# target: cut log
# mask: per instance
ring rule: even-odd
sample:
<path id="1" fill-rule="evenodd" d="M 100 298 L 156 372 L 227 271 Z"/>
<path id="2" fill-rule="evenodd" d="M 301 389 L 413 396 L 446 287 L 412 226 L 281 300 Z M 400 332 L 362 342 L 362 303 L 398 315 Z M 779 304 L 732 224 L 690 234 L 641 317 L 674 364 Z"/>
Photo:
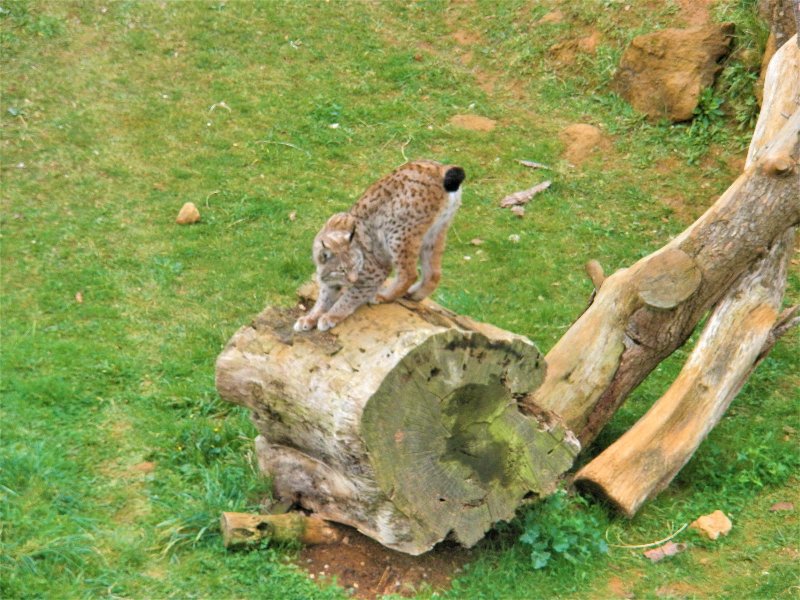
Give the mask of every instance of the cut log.
<path id="1" fill-rule="evenodd" d="M 545 366 L 536 347 L 526 338 L 454 314 L 428 301 L 363 307 L 331 332 L 294 333 L 291 327 L 300 310 L 267 309 L 233 337 L 217 361 L 217 388 L 224 399 L 249 407 L 260 434 L 255 442 L 261 470 L 272 478 L 275 494 L 283 500 L 293 501 L 322 518 L 351 525 L 390 548 L 418 555 L 449 536 L 467 547 L 476 543 L 495 522 L 511 518 L 525 498 L 550 493 L 560 475 L 571 466 L 579 447 L 571 433 L 543 411 L 532 417 L 521 414 L 516 400 L 536 387 L 543 378 Z"/>
<path id="2" fill-rule="evenodd" d="M 290 513 L 275 515 L 269 515 L 232 512 L 222 512 L 220 519 L 220 526 L 223 538 L 223 545 L 230 550 L 256 546 L 264 540 L 284 543 L 296 541 L 308 545 L 335 543 L 341 539 L 341 533 L 329 523 L 320 518 L 299 513 Z"/>
<path id="3" fill-rule="evenodd" d="M 768 254 L 754 263 L 716 306 L 682 371 L 669 389 L 637 423 L 576 475 L 576 484 L 601 496 L 631 518 L 642 504 L 665 488 L 694 453 L 699 445 L 719 420 L 752 371 L 794 320 L 796 308 L 779 314 L 787 277 L 787 270 L 795 239 L 795 227 L 788 227 L 774 242 Z M 800 48 L 792 42 L 784 46 L 774 58 L 768 72 L 763 106 L 749 152 L 746 167 L 761 163 L 763 172 L 772 177 L 789 177 L 789 183 L 794 185 L 794 197 L 789 200 L 800 204 L 800 178 L 796 171 L 797 139 L 800 134 L 800 110 L 794 98 L 800 83 Z M 785 150 L 794 147 L 794 155 Z"/>

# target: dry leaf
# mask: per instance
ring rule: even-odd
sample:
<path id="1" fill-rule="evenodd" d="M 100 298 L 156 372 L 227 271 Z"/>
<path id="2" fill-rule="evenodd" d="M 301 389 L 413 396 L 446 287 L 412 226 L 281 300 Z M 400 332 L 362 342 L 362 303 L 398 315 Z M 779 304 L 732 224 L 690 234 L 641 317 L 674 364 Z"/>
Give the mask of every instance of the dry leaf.
<path id="1" fill-rule="evenodd" d="M 789 502 L 780 502 L 771 506 L 770 510 L 771 512 L 786 511 L 793 511 L 794 507 L 793 503 Z"/>
<path id="2" fill-rule="evenodd" d="M 712 540 L 716 540 L 721 535 L 727 535 L 732 528 L 732 524 L 729 518 L 719 509 L 710 514 L 702 516 L 692 523 L 690 527 L 699 531 Z"/>
<path id="3" fill-rule="evenodd" d="M 81 291 L 78 291 L 75 295 L 75 300 L 78 304 L 82 304 L 83 302 L 83 295 Z"/>
<path id="4" fill-rule="evenodd" d="M 292 222 L 296 221 L 297 215 L 296 211 L 291 211 L 288 216 L 288 219 Z"/>
<path id="5" fill-rule="evenodd" d="M 550 169 L 552 168 L 544 164 L 532 161 L 524 160 L 517 160 L 516 162 L 526 167 L 536 169 Z"/>
<path id="6" fill-rule="evenodd" d="M 673 556 L 684 551 L 687 547 L 687 543 L 677 543 L 670 541 L 659 547 L 643 552 L 644 556 L 651 560 L 653 563 L 658 562 L 669 556 Z"/>
<path id="7" fill-rule="evenodd" d="M 549 188 L 552 182 L 547 180 L 527 190 L 519 191 L 507 196 L 501 201 L 500 205 L 502 208 L 506 208 L 517 205 L 523 205 L 527 203 L 537 194 Z"/>
<path id="8" fill-rule="evenodd" d="M 525 214 L 525 208 L 522 206 L 512 206 L 511 208 L 511 212 L 516 216 L 519 218 L 523 218 Z"/>
<path id="9" fill-rule="evenodd" d="M 483 240 L 479 238 L 475 238 L 470 241 L 470 244 L 474 246 L 479 246 L 483 244 L 484 244 L 484 240 Z"/>
<path id="10" fill-rule="evenodd" d="M 200 220 L 200 214 L 196 206 L 191 202 L 187 202 L 182 207 L 176 219 L 176 223 L 183 225 L 195 223 Z"/>

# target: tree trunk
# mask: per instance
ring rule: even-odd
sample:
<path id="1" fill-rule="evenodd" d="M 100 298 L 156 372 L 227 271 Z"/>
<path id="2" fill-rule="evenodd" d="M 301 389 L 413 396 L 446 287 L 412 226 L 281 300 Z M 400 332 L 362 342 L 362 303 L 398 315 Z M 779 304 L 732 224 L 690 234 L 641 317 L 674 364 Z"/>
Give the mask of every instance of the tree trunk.
<path id="1" fill-rule="evenodd" d="M 800 112 L 796 111 L 798 51 L 795 41 L 788 42 L 776 56 L 787 85 L 796 85 L 793 89 L 768 78 L 767 90 L 778 90 L 768 101 L 784 107 L 780 125 L 764 124 L 756 131 L 762 131 L 764 148 L 750 166 L 703 216 L 665 247 L 603 280 L 593 302 L 546 356 L 548 370 L 545 382 L 522 402 L 526 406 L 537 406 L 560 415 L 584 446 L 589 445 L 627 396 L 660 362 L 685 342 L 699 321 L 757 261 L 769 253 L 771 247 L 800 221 L 800 189 L 796 164 L 800 146 L 797 133 L 800 126 Z"/>
<path id="2" fill-rule="evenodd" d="M 580 449 L 572 434 L 543 412 L 534 417 L 521 414 L 516 399 L 533 390 L 543 378 L 544 366 L 537 348 L 526 338 L 454 314 L 428 301 L 364 307 L 331 332 L 295 334 L 291 329 L 298 312 L 268 309 L 236 333 L 217 361 L 217 388 L 224 399 L 249 407 L 260 434 L 255 443 L 261 469 L 273 478 L 274 489 L 279 498 L 296 502 L 323 518 L 351 525 L 385 545 L 412 554 L 422 553 L 449 536 L 468 547 L 478 541 L 494 522 L 511 518 L 526 496 L 548 494 Z"/>
<path id="3" fill-rule="evenodd" d="M 796 309 L 779 315 L 787 277 L 787 269 L 795 241 L 795 221 L 788 221 L 765 257 L 755 261 L 715 308 L 682 371 L 671 387 L 635 425 L 577 474 L 576 483 L 602 496 L 631 518 L 644 502 L 665 488 L 691 457 L 699 445 L 719 420 L 752 371 L 793 320 Z M 765 170 L 777 164 L 776 177 L 787 177 L 794 194 L 789 203 L 800 204 L 800 181 L 796 172 L 797 140 L 800 133 L 800 110 L 793 95 L 800 91 L 800 48 L 791 40 L 776 55 L 768 70 L 763 107 L 751 145 L 746 167 L 749 173 L 759 161 Z M 748 198 L 754 204 L 758 196 Z M 779 164 L 786 160 L 786 169 Z"/>

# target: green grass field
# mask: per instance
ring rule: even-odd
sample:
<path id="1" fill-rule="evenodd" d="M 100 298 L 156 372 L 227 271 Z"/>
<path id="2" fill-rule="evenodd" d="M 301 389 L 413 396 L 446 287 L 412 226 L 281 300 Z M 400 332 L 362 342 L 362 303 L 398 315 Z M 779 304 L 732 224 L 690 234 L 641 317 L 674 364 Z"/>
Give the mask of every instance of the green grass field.
<path id="1" fill-rule="evenodd" d="M 728 0 L 715 7 L 712 18 L 738 22 L 737 49 L 701 110 L 706 126 L 649 124 L 610 91 L 609 82 L 624 45 L 636 34 L 681 23 L 678 2 L 480 0 L 474 3 L 427 0 L 418 2 L 30 1 L 1 0 L 0 5 L 2 340 L 0 490 L 2 538 L 0 598 L 346 598 L 343 588 L 317 585 L 291 563 L 298 549 L 272 546 L 251 554 L 224 552 L 216 523 L 221 510 L 251 510 L 270 488 L 256 473 L 252 453 L 253 428 L 243 410 L 221 402 L 214 389 L 214 360 L 228 338 L 267 304 L 292 305 L 295 289 L 311 275 L 310 240 L 329 214 L 347 208 L 370 182 L 408 159 L 426 157 L 462 165 L 468 173 L 463 206 L 451 230 L 437 301 L 457 311 L 531 337 L 546 352 L 582 310 L 592 289 L 582 264 L 596 257 L 609 272 L 633 263 L 680 232 L 732 182 L 741 167 L 757 109 L 749 99 L 766 30 L 754 17 L 755 0 Z M 794 330 L 779 343 L 675 482 L 630 522 L 590 500 L 595 530 L 615 544 L 657 541 L 683 523 L 719 508 L 733 517 L 732 534 L 713 544 L 685 531 L 691 550 L 654 566 L 637 551 L 615 547 L 574 564 L 555 558 L 545 569 L 533 570 L 529 549 L 519 541 L 523 518 L 479 544 L 475 559 L 439 598 L 609 598 L 611 581 L 621 580 L 636 597 L 793 598 L 800 590 L 797 512 L 769 512 L 776 501 L 800 502 L 798 431 L 800 427 L 800 336 Z M 666 389 L 687 353 L 684 348 L 652 374 L 604 431 L 593 452 L 617 437 Z M 576 121 L 600 126 L 611 145 L 577 169 L 564 161 L 558 132 Z M 601 35 L 597 51 L 563 65 L 551 60 L 548 47 L 594 31 Z M 503 195 L 552 178 L 521 220 L 496 206 Z M 489 132 L 468 131 L 449 123 L 456 114 L 475 114 L 497 121 Z M 173 219 L 187 200 L 200 207 L 202 222 L 181 228 Z M 792 266 L 786 303 L 800 302 L 800 273 Z M 555 7 L 565 14 L 562 23 L 535 24 Z M 526 170 L 515 159 L 546 162 L 551 172 Z M 542 515 L 558 524 L 565 515 L 545 508 Z"/>

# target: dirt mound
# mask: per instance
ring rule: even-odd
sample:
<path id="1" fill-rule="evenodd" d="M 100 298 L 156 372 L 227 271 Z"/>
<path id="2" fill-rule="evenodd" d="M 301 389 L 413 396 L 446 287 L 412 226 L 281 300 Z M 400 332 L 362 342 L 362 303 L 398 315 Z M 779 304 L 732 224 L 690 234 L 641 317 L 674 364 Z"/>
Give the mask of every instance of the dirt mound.
<path id="1" fill-rule="evenodd" d="M 579 165 L 589 158 L 592 154 L 600 150 L 609 149 L 610 145 L 608 141 L 603 135 L 600 129 L 594 126 L 586 124 L 574 124 L 567 127 L 559 133 L 559 138 L 565 146 L 565 150 L 563 154 L 564 158 L 574 165 Z"/>
<path id="2" fill-rule="evenodd" d="M 431 551 L 419 556 L 412 556 L 389 550 L 373 540 L 348 527 L 337 525 L 343 534 L 343 542 L 331 545 L 309 546 L 302 550 L 297 562 L 298 566 L 308 572 L 309 576 L 320 582 L 329 581 L 333 578 L 355 598 L 372 599 L 387 594 L 412 595 L 423 589 L 441 590 L 449 587 L 452 579 L 471 558 L 471 551 L 454 544 L 440 543 Z"/>
<path id="3" fill-rule="evenodd" d="M 702 90 L 710 86 L 721 67 L 717 62 L 730 51 L 734 30 L 733 23 L 715 24 L 687 29 L 668 29 L 636 37 L 625 51 L 614 79 L 614 86 L 619 93 L 638 110 L 655 119 L 666 117 L 675 122 L 691 119 Z"/>
<path id="4" fill-rule="evenodd" d="M 451 124 L 457 127 L 474 131 L 487 132 L 493 130 L 496 125 L 496 121 L 482 116 L 465 114 L 466 115 L 455 115 L 450 120 Z"/>

